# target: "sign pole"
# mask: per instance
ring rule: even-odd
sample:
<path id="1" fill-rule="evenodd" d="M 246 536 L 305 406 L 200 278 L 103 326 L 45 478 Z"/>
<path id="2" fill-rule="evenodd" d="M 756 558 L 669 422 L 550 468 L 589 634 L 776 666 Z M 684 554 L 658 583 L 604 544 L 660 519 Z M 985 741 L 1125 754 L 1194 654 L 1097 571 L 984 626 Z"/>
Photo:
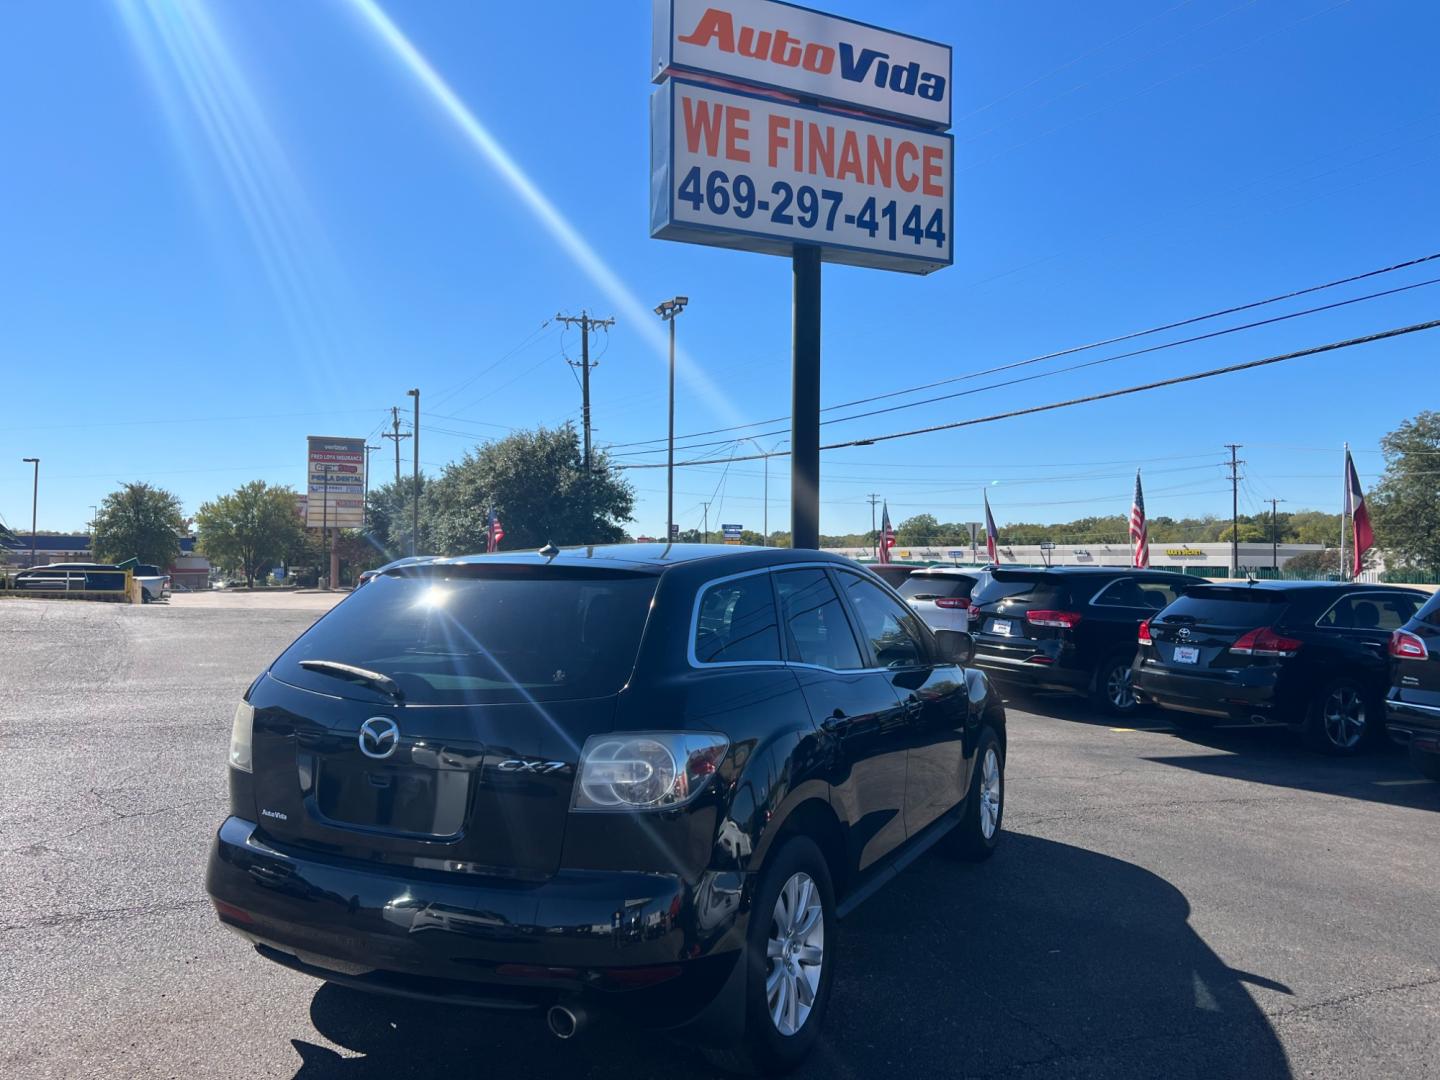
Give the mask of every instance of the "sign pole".
<path id="1" fill-rule="evenodd" d="M 792 352 L 792 452 L 791 511 L 792 547 L 799 549 L 819 548 L 819 471 L 821 318 L 821 250 L 814 245 L 795 245 L 792 256 L 793 278 Z"/>

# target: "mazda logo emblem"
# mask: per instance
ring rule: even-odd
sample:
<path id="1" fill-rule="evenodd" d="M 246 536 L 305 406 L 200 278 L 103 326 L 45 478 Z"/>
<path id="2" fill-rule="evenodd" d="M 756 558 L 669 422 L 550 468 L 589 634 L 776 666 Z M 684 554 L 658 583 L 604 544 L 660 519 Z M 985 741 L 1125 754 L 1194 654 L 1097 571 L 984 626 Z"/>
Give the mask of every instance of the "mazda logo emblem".
<path id="1" fill-rule="evenodd" d="M 358 737 L 359 748 L 364 755 L 373 759 L 384 759 L 390 757 L 399 745 L 399 729 L 397 724 L 388 717 L 377 717 L 368 718 L 361 726 Z"/>

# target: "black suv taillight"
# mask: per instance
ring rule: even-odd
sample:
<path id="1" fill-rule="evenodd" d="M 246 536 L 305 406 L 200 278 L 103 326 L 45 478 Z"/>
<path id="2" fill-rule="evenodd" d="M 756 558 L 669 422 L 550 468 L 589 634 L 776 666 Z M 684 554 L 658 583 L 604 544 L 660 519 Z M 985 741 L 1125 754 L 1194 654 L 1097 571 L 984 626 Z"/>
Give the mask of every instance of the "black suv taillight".
<path id="1" fill-rule="evenodd" d="M 1398 659 L 1419 660 L 1428 659 L 1428 648 L 1424 640 L 1416 635 L 1407 631 L 1398 629 L 1393 631 L 1388 647 L 1389 655 Z"/>

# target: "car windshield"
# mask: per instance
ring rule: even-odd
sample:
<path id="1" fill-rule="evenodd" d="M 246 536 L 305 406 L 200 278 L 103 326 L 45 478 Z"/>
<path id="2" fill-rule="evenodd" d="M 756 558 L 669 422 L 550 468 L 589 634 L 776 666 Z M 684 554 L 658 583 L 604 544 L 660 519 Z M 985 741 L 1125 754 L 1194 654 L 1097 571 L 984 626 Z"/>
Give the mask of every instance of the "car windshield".
<path id="1" fill-rule="evenodd" d="M 272 673 L 286 682 L 329 694 L 354 692 L 320 670 L 306 670 L 301 661 L 333 661 L 389 676 L 410 705 L 572 700 L 616 693 L 632 671 L 657 578 L 620 573 L 535 572 L 465 573 L 453 568 L 447 573 L 383 574 L 338 606 L 290 647 L 276 663 Z"/>
<path id="2" fill-rule="evenodd" d="M 912 576 L 902 583 L 898 589 L 899 595 L 906 599 L 929 599 L 963 597 L 969 596 L 974 583 L 973 579 L 958 575 L 920 574 Z"/>
<path id="3" fill-rule="evenodd" d="M 1159 616 L 1165 621 L 1181 621 L 1223 626 L 1255 626 L 1272 625 L 1280 621 L 1288 606 L 1288 598 L 1282 593 L 1256 589 L 1213 587 L 1200 587 L 1178 598 Z"/>

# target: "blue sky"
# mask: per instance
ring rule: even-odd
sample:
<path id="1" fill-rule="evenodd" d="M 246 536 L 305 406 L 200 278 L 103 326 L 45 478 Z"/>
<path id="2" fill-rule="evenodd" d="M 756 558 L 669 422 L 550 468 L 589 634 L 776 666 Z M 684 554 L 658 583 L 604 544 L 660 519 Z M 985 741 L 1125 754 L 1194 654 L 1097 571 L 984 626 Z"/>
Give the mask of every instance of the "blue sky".
<path id="1" fill-rule="evenodd" d="M 676 410 L 681 435 L 788 413 L 790 269 L 786 259 L 650 240 L 647 230 L 649 3 L 380 2 L 380 7 L 479 121 L 491 152 L 482 153 L 352 0 L 284 4 L 95 2 L 0 7 L 0 380 L 8 403 L 0 433 L 0 517 L 29 529 L 31 456 L 41 456 L 40 526 L 83 529 L 94 504 L 120 481 L 145 479 L 178 493 L 187 509 L 252 478 L 301 485 L 306 434 L 374 435 L 411 385 L 423 388 L 421 459 L 431 471 L 508 428 L 579 418 L 578 335 L 549 322 L 557 312 L 617 315 L 592 380 L 597 443 L 629 443 L 665 435 L 664 359 L 651 306 L 678 292 L 692 299 L 678 326 L 688 369 Z M 833 2 L 828 9 L 954 44 L 956 169 L 956 264 L 928 277 L 826 266 L 823 398 L 829 404 L 933 381 L 1369 270 L 1440 250 L 1440 107 L 1432 62 L 1440 8 L 1420 0 L 1190 0 L 1186 2 Z M 1294 507 L 1337 508 L 1341 443 L 1350 439 L 1367 485 L 1379 474 L 1378 438 L 1436 398 L 1440 330 L 1146 395 L 824 455 L 822 531 L 869 528 L 868 492 L 887 498 L 895 521 L 928 509 L 942 519 L 973 520 L 985 485 L 1001 523 L 1127 511 L 1134 465 L 1146 466 L 1150 514 L 1229 513 L 1222 444 L 1244 443 L 1246 510 L 1274 494 Z M 1302 319 L 824 429 L 826 439 L 857 438 L 1024 407 L 1421 321 L 1440 314 L 1439 285 Z M 761 463 L 682 469 L 675 485 L 681 526 L 722 521 L 761 525 Z M 1259 318 L 1439 276 L 1433 264 L 1259 311 Z M 664 470 L 639 470 L 636 533 L 664 530 Z M 788 525 L 788 459 L 770 461 L 770 526 Z M 378 476 L 394 470 L 389 443 L 373 459 Z"/>

